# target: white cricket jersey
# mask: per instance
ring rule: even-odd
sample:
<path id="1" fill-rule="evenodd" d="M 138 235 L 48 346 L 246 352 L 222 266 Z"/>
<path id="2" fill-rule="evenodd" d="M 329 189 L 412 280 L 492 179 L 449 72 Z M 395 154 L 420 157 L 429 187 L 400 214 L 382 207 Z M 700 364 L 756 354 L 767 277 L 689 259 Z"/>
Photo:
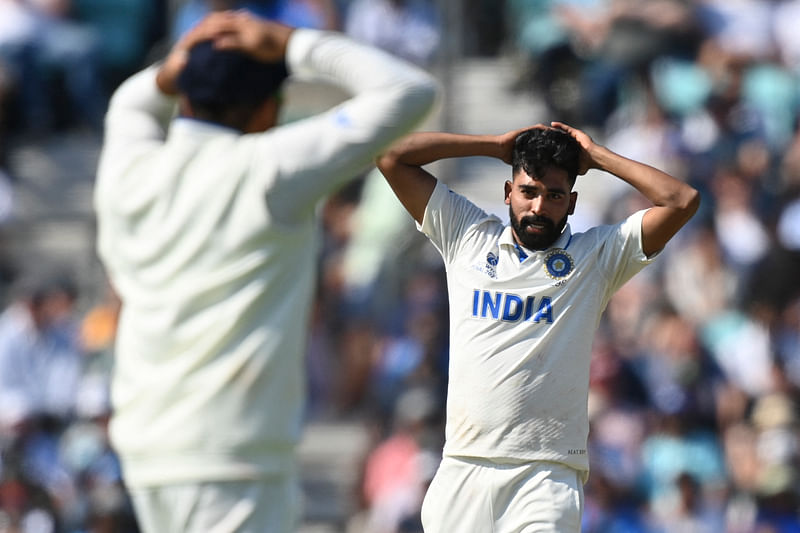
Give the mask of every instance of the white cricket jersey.
<path id="1" fill-rule="evenodd" d="M 588 429 L 587 403 L 591 344 L 602 313 L 614 291 L 652 260 L 644 255 L 641 242 L 642 210 L 618 225 L 595 227 L 584 233 L 572 234 L 568 224 L 551 249 L 525 252 L 528 256 L 522 262 L 510 228 L 439 182 L 429 200 L 420 229 L 442 254 L 446 266 L 450 307 L 450 353 L 445 456 L 479 457 L 514 462 L 541 460 L 561 462 L 581 471 L 588 471 L 587 443 Z"/>
<path id="2" fill-rule="evenodd" d="M 113 445 L 120 454 L 127 484 L 137 486 L 220 479 L 252 479 L 290 468 L 293 448 L 300 435 L 305 389 L 304 359 L 307 322 L 317 266 L 315 207 L 323 197 L 368 167 L 380 150 L 418 124 L 432 108 L 438 87 L 433 78 L 418 68 L 334 33 L 295 29 L 288 44 L 287 61 L 290 72 L 322 76 L 348 90 L 354 96 L 330 111 L 257 134 L 244 135 L 218 125 L 180 118 L 170 121 L 177 101 L 157 91 L 153 66 L 128 79 L 116 92 L 110 104 L 95 196 L 99 228 L 98 249 L 112 282 L 122 299 L 112 390 L 114 412 L 110 429 Z"/>

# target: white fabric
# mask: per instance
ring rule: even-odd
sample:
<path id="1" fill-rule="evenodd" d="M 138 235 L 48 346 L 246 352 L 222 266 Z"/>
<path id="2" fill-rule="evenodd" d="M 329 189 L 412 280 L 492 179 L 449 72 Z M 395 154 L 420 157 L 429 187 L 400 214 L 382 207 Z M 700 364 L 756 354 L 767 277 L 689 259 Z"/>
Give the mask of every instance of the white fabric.
<path id="1" fill-rule="evenodd" d="M 162 487 L 132 489 L 131 494 L 138 521 L 143 533 L 290 533 L 295 531 L 300 518 L 301 498 L 299 486 L 294 475 L 271 478 L 263 481 L 207 484 L 173 485 Z"/>
<path id="2" fill-rule="evenodd" d="M 496 217 L 489 215 L 439 182 L 429 200 L 421 228 L 441 253 L 446 264 L 450 306 L 450 360 L 445 455 L 521 461 L 537 460 L 559 462 L 581 471 L 589 471 L 586 443 L 588 432 L 587 402 L 591 343 L 601 315 L 614 291 L 652 260 L 643 255 L 641 239 L 642 210 L 618 225 L 596 227 L 583 233 L 572 234 L 568 225 L 551 249 L 534 252 L 521 264 L 516 251 L 510 226 L 506 226 Z M 572 258 L 573 269 L 565 277 L 551 277 L 545 269 L 545 260 L 551 252 L 565 253 Z"/>
<path id="3" fill-rule="evenodd" d="M 94 201 L 99 221 L 98 251 L 122 300 L 112 389 L 113 415 L 110 431 L 130 487 L 213 479 L 250 479 L 285 470 L 300 433 L 304 395 L 304 347 L 316 268 L 315 207 L 324 196 L 361 172 L 385 146 L 414 127 L 431 109 L 436 93 L 436 82 L 423 71 L 337 34 L 297 29 L 290 39 L 286 60 L 292 74 L 325 77 L 355 95 L 331 111 L 258 134 L 245 135 L 211 124 L 178 118 L 169 125 L 176 103 L 156 90 L 154 66 L 132 77 L 120 87 L 111 100 Z"/>
<path id="4" fill-rule="evenodd" d="M 583 484 L 578 472 L 564 465 L 548 462 L 518 464 L 510 463 L 495 463 L 479 460 L 461 460 L 445 456 L 431 484 L 422 506 L 422 522 L 426 532 L 493 533 L 579 533 L 584 500 Z"/>

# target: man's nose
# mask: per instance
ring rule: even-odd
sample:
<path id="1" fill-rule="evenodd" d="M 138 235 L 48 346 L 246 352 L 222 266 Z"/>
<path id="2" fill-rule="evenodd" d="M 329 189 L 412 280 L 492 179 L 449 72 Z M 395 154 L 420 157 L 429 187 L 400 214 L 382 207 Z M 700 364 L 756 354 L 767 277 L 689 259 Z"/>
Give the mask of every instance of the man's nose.
<path id="1" fill-rule="evenodd" d="M 544 200 L 542 196 L 536 196 L 530 200 L 529 209 L 531 213 L 535 215 L 540 216 L 545 214 L 545 205 Z"/>

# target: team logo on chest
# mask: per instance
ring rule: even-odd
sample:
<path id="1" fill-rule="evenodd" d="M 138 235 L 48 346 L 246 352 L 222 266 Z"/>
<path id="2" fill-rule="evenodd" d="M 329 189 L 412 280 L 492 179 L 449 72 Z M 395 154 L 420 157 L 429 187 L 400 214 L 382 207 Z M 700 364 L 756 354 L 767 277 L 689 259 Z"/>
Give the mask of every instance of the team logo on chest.
<path id="1" fill-rule="evenodd" d="M 549 252 L 544 259 L 544 267 L 547 274 L 550 278 L 558 280 L 567 277 L 572 271 L 574 267 L 574 260 L 564 249 L 556 249 Z"/>

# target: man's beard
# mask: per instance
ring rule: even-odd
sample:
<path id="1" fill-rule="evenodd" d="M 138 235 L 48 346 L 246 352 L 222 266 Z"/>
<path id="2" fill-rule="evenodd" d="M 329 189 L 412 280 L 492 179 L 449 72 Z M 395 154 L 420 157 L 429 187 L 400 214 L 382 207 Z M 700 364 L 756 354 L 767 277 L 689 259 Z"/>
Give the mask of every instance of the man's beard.
<path id="1" fill-rule="evenodd" d="M 547 217 L 537 216 L 526 216 L 518 220 L 515 215 L 510 205 L 509 207 L 509 214 L 512 228 L 518 239 L 526 248 L 533 250 L 542 250 L 551 246 L 558 238 L 561 234 L 567 222 L 568 215 L 565 215 L 557 224 Z M 544 232 L 536 234 L 527 233 L 526 228 L 534 224 L 544 225 Z"/>

